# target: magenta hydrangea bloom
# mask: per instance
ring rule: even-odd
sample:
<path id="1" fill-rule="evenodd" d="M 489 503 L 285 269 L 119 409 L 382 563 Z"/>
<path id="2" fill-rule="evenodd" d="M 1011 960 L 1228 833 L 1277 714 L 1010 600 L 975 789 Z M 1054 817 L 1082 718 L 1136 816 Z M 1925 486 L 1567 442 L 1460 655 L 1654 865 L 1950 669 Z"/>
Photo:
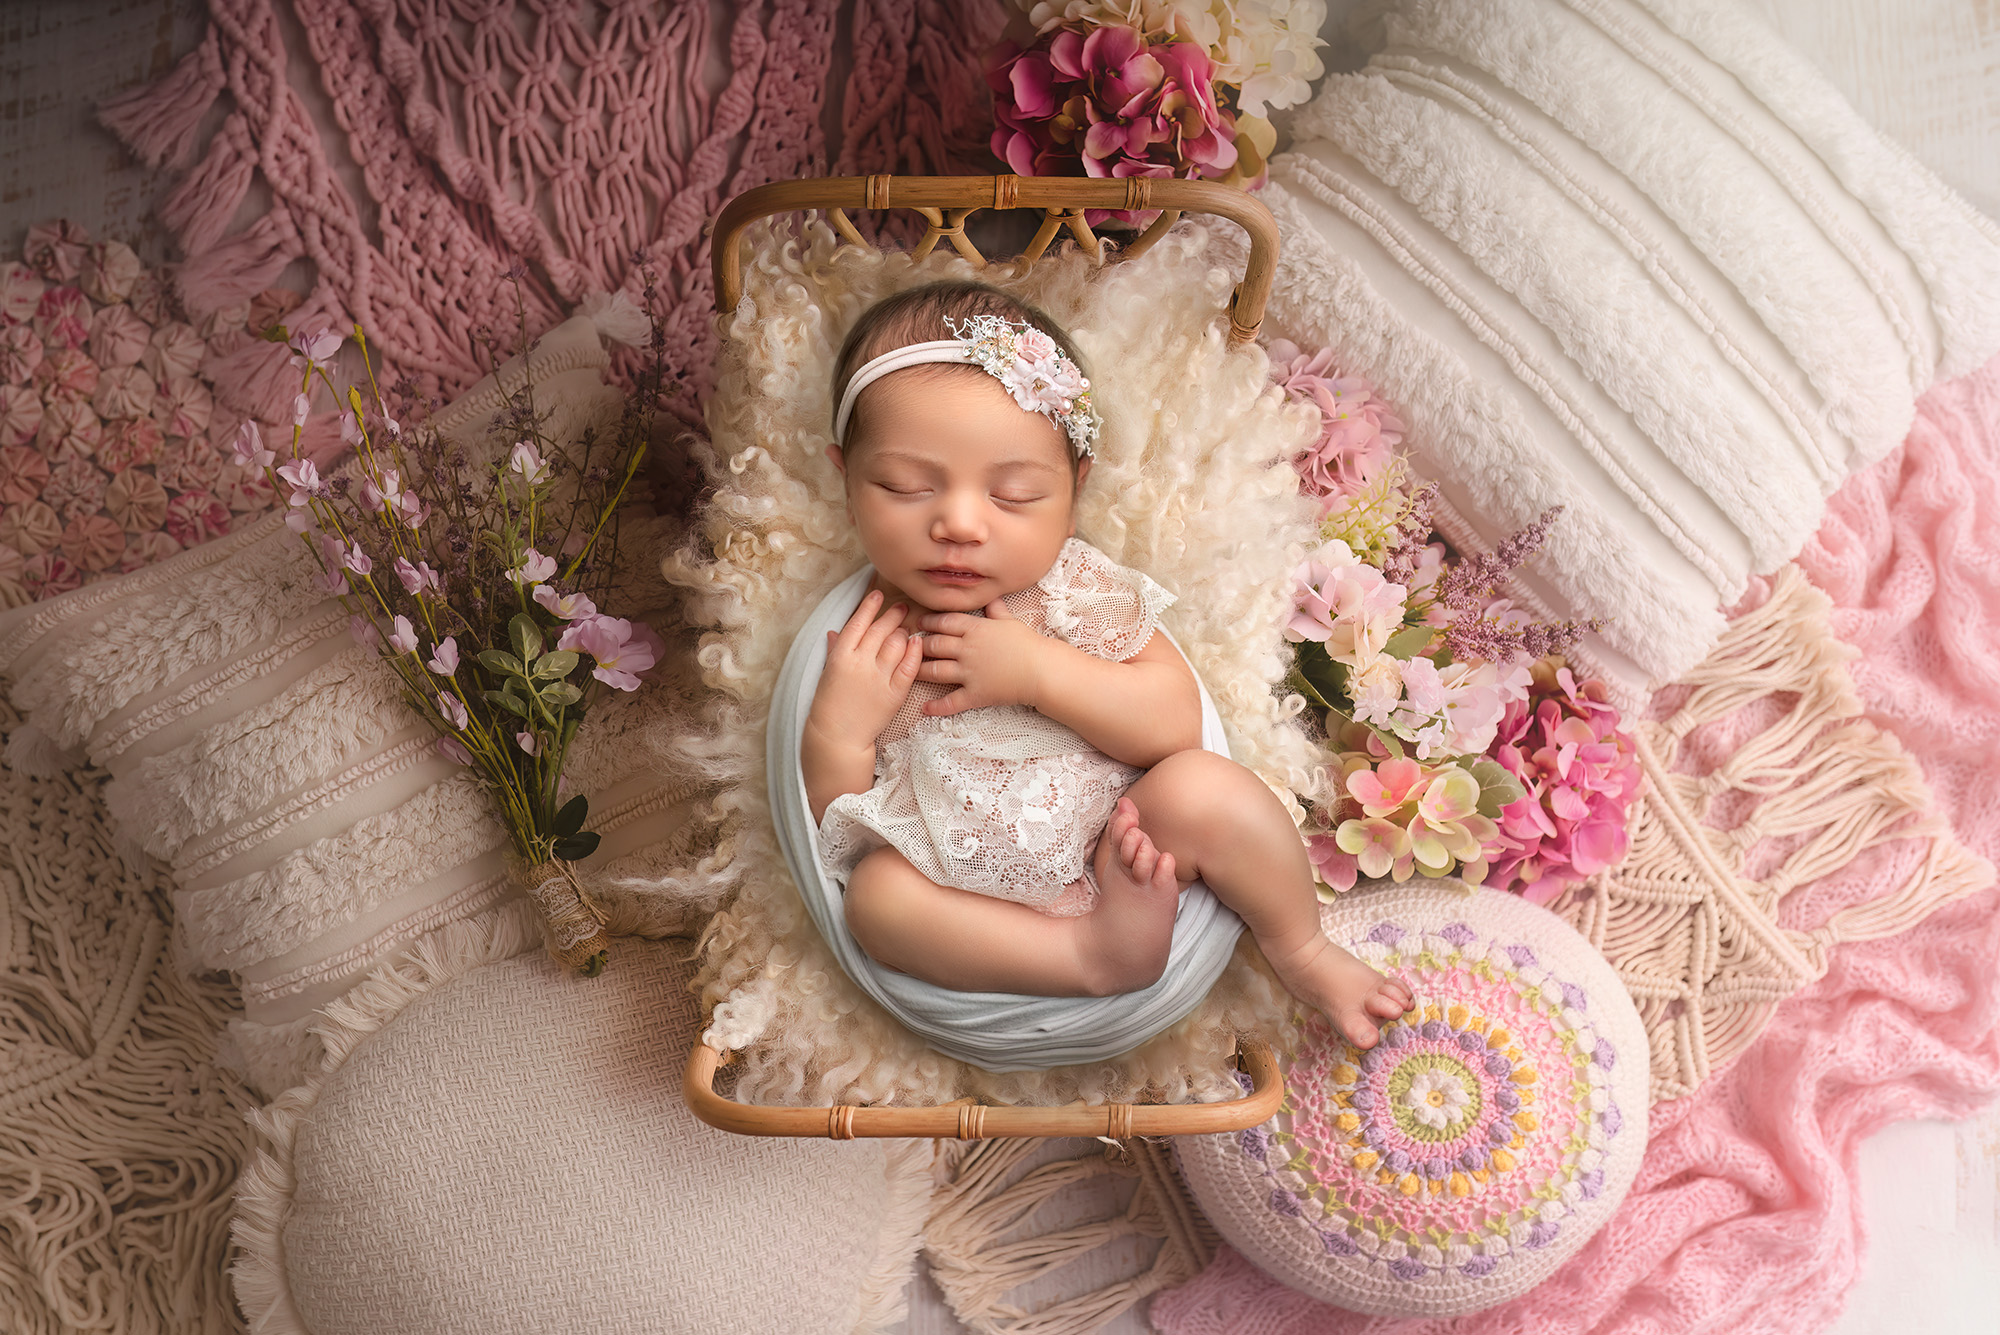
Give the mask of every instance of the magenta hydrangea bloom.
<path id="1" fill-rule="evenodd" d="M 1577 681 L 1566 667 L 1551 672 L 1538 664 L 1527 701 L 1509 705 L 1489 754 L 1523 783 L 1526 795 L 1502 809 L 1497 853 L 1492 858 L 1491 884 L 1516 889 L 1533 903 L 1549 903 L 1566 887 L 1620 862 L 1629 847 L 1629 812 L 1643 785 L 1635 747 L 1601 680 Z"/>
<path id="2" fill-rule="evenodd" d="M 1241 164 L 1234 114 L 1219 100 L 1211 57 L 1197 43 L 1172 41 L 1151 44 L 1137 29 L 1119 25 L 1059 27 L 1041 35 L 1029 49 L 1005 42 L 988 57 L 987 79 L 993 94 L 996 124 L 991 150 L 1020 175 L 1085 175 L 1098 178 L 1163 177 L 1217 179 L 1254 164 L 1261 185 L 1262 163 Z"/>

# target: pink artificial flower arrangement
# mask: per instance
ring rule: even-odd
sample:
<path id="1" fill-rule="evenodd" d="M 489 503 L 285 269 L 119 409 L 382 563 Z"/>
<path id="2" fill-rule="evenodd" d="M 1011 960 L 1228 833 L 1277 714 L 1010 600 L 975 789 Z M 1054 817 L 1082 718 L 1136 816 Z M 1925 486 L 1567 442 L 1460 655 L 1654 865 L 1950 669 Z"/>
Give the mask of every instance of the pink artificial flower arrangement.
<path id="1" fill-rule="evenodd" d="M 1565 888 L 1619 863 L 1629 847 L 1629 811 L 1643 784 L 1634 743 L 1600 680 L 1578 681 L 1558 659 L 1535 663 L 1528 697 L 1509 706 L 1489 754 L 1522 785 L 1523 796 L 1502 808 L 1492 864 L 1494 883 L 1504 888 L 1517 883 L 1525 899 L 1547 904 Z"/>
<path id="2" fill-rule="evenodd" d="M 1238 132 L 1237 119 L 1220 95 L 1210 54 L 1192 41 L 1153 41 L 1131 26 L 1075 23 L 1043 31 L 1027 49 L 1005 42 L 988 57 L 987 80 L 993 94 L 996 125 L 991 142 L 993 152 L 1020 175 L 1082 175 L 1099 178 L 1202 178 L 1261 185 L 1264 178 L 1263 154 Z"/>
<path id="3" fill-rule="evenodd" d="M 1363 380 L 1339 376 L 1327 351 L 1310 354 L 1280 343 L 1273 348 L 1273 379 L 1292 396 L 1320 406 L 1323 431 L 1297 463 L 1301 489 L 1323 503 L 1322 540 L 1294 572 L 1285 636 L 1297 646 L 1291 683 L 1324 729 L 1335 791 L 1331 800 L 1303 809 L 1300 822 L 1315 874 L 1328 893 L 1347 890 L 1361 877 L 1448 876 L 1523 890 L 1536 903 L 1623 858 L 1630 805 L 1641 784 L 1632 746 L 1601 682 L 1576 683 L 1561 659 L 1596 622 L 1538 622 L 1500 597 L 1505 576 L 1540 547 L 1560 510 L 1551 510 L 1489 552 L 1454 556 L 1435 537 L 1430 519 L 1436 485 L 1417 486 L 1394 449 L 1405 428 Z"/>
<path id="4" fill-rule="evenodd" d="M 1324 516 L 1360 494 L 1389 467 L 1406 429 L 1401 419 L 1364 378 L 1335 374 L 1331 348 L 1308 354 L 1287 340 L 1275 340 L 1268 346 L 1273 380 L 1290 400 L 1312 404 L 1320 413 L 1322 430 L 1312 445 L 1293 460 L 1303 491 L 1319 500 Z"/>
<path id="5" fill-rule="evenodd" d="M 239 465 L 264 471 L 288 504 L 287 524 L 316 556 L 325 592 L 342 600 L 355 641 L 378 651 L 402 680 L 409 705 L 438 732 L 437 753 L 477 772 L 513 845 L 517 875 L 542 913 L 551 955 L 587 976 L 600 972 L 609 957 L 603 917 L 571 864 L 595 851 L 600 836 L 586 830 L 588 799 L 563 791 L 566 754 L 585 715 L 608 692 L 632 692 L 665 652 L 661 639 L 645 624 L 598 611 L 613 592 L 618 512 L 646 453 L 651 404 L 658 400 L 661 337 L 655 326 L 652 358 L 616 429 L 562 441 L 548 436 L 528 387 L 503 416 L 516 441 L 499 458 L 478 458 L 425 425 L 399 424 L 368 371 L 371 406 L 354 387 L 338 391 L 325 369 L 346 340 L 328 330 L 286 334 L 302 373 L 289 457 L 281 464 L 254 422 L 245 423 L 233 446 Z M 352 462 L 325 476 L 299 449 L 315 379 L 346 404 L 341 432 L 356 447 Z M 355 329 L 365 366 L 367 345 Z"/>

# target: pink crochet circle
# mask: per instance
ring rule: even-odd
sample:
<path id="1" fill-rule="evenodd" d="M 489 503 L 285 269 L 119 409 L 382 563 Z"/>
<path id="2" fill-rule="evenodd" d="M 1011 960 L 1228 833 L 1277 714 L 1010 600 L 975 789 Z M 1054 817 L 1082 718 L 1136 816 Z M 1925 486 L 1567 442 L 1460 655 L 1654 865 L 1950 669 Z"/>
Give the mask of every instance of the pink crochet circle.
<path id="1" fill-rule="evenodd" d="M 1392 1315 L 1448 1315 L 1477 1310 L 1524 1293 L 1584 1244 L 1622 1198 L 1644 1150 L 1648 1090 L 1646 1031 L 1616 974 L 1582 938 L 1553 915 L 1512 895 L 1441 888 L 1456 882 L 1417 882 L 1408 886 L 1355 891 L 1322 912 L 1327 933 L 1382 971 L 1404 978 L 1419 999 L 1413 1012 L 1384 1026 L 1379 1044 L 1365 1052 L 1350 1045 L 1317 1013 L 1302 1018 L 1300 1041 L 1288 1060 L 1286 1104 L 1272 1121 L 1239 1135 L 1186 1138 L 1176 1144 L 1183 1172 L 1200 1205 L 1237 1250 L 1281 1281 L 1339 1307 Z"/>

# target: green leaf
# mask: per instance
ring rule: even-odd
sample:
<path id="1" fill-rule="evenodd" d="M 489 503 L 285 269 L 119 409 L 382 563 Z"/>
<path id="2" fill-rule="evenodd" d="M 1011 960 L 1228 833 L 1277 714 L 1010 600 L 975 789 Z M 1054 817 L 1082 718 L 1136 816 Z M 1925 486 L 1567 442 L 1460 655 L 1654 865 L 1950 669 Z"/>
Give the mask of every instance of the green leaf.
<path id="1" fill-rule="evenodd" d="M 484 698 L 499 707 L 524 719 L 529 716 L 526 703 L 518 697 L 508 692 L 490 689 L 483 692 Z"/>
<path id="2" fill-rule="evenodd" d="M 1330 709 L 1343 710 L 1350 698 L 1348 687 L 1350 671 L 1347 665 L 1332 659 L 1321 644 L 1307 640 L 1299 645 L 1297 664 L 1299 673 Z"/>
<path id="3" fill-rule="evenodd" d="M 579 834 L 587 815 L 588 805 L 586 796 L 579 794 L 566 803 L 557 813 L 553 822 L 552 833 L 559 839 L 565 839 Z"/>
<path id="4" fill-rule="evenodd" d="M 540 690 L 537 695 L 546 704 L 553 708 L 562 708 L 577 702 L 582 699 L 582 691 L 572 684 L 565 682 L 558 682 Z"/>
<path id="5" fill-rule="evenodd" d="M 480 652 L 477 657 L 481 665 L 494 674 L 502 677 L 525 678 L 526 674 L 522 661 L 514 656 L 502 650 L 488 649 Z"/>
<path id="6" fill-rule="evenodd" d="M 1287 685 L 1305 697 L 1309 703 L 1323 709 L 1331 711 L 1337 708 L 1324 698 L 1296 667 L 1288 674 Z"/>
<path id="7" fill-rule="evenodd" d="M 540 629 L 533 618 L 525 612 L 516 614 L 509 622 L 510 641 L 523 664 L 532 664 L 543 652 L 543 638 Z"/>
<path id="8" fill-rule="evenodd" d="M 580 654 L 570 650 L 556 650 L 545 654 L 534 664 L 532 676 L 539 680 L 560 679 L 572 672 L 580 660 Z"/>
<path id="9" fill-rule="evenodd" d="M 595 832 L 583 832 L 558 840 L 553 846 L 553 852 L 556 857 L 572 862 L 583 860 L 596 850 L 600 841 L 600 835 Z"/>
<path id="10" fill-rule="evenodd" d="M 1525 796 L 1525 789 L 1516 777 L 1502 765 L 1488 757 L 1479 757 L 1464 766 L 1480 784 L 1481 793 L 1477 808 L 1480 814 L 1492 818 L 1498 818 L 1503 808 Z"/>
<path id="11" fill-rule="evenodd" d="M 1406 628 L 1389 637 L 1382 652 L 1403 662 L 1414 658 L 1426 648 L 1437 633 L 1433 628 L 1424 626 Z"/>

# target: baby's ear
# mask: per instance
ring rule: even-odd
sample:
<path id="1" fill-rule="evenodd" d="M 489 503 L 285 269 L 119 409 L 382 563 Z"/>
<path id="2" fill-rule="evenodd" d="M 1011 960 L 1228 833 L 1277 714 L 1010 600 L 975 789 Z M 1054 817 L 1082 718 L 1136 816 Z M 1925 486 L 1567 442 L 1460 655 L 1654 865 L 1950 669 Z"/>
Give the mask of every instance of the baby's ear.
<path id="1" fill-rule="evenodd" d="M 825 454 L 839 472 L 844 476 L 845 470 L 844 456 L 838 444 L 830 443 L 826 448 Z"/>

